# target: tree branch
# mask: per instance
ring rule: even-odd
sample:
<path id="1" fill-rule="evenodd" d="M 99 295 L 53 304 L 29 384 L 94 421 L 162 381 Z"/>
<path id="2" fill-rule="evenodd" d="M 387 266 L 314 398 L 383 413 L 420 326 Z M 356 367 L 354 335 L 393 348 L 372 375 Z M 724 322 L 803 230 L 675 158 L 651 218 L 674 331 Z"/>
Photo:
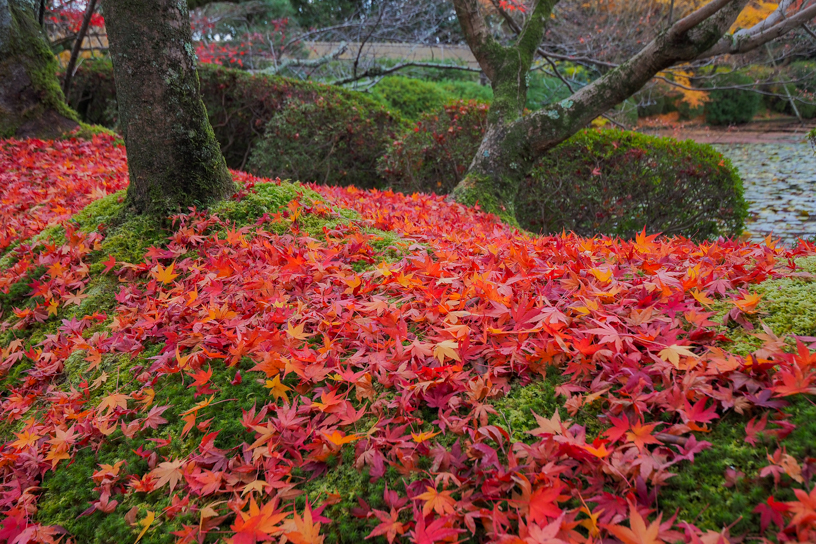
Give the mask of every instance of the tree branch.
<path id="1" fill-rule="evenodd" d="M 804 25 L 816 16 L 816 5 L 812 5 L 800 11 L 791 17 L 778 19 L 777 23 L 767 28 L 761 22 L 743 33 L 739 32 L 732 36 L 725 36 L 718 41 L 718 43 L 697 58 L 701 59 L 726 54 L 736 54 L 748 52 L 761 46 L 787 33 L 796 28 Z"/>
<path id="2" fill-rule="evenodd" d="M 96 0 L 89 0 L 87 7 L 82 23 L 73 46 L 70 58 L 67 65 L 63 83 L 63 94 L 67 98 L 72 78 L 76 67 L 76 63 L 80 53 L 82 44 L 85 38 L 86 33 L 96 6 Z"/>
<path id="3" fill-rule="evenodd" d="M 518 36 L 516 46 L 520 48 L 523 54 L 532 57 L 539 47 L 541 43 L 546 25 L 552 13 L 553 8 L 560 0 L 536 0 L 530 15 L 527 19 Z"/>
<path id="4" fill-rule="evenodd" d="M 530 142 L 534 151 L 548 148 L 564 140 L 596 117 L 604 113 L 636 92 L 658 73 L 678 63 L 693 60 L 713 46 L 731 26 L 749 0 L 714 0 L 678 21 L 664 33 L 657 37 L 632 58 L 579 90 L 567 99 L 517 120 L 509 130 L 532 137 Z"/>
<path id="5" fill-rule="evenodd" d="M 337 48 L 326 55 L 313 59 L 300 59 L 294 58 L 285 60 L 278 65 L 269 67 L 263 70 L 258 71 L 258 73 L 272 74 L 276 74 L 289 67 L 319 67 L 337 58 L 341 55 L 349 48 L 347 42 L 342 42 Z"/>
<path id="6" fill-rule="evenodd" d="M 713 16 L 725 7 L 733 2 L 733 0 L 713 0 L 680 20 L 670 27 L 670 32 L 679 35 L 685 33 Z"/>
<path id="7" fill-rule="evenodd" d="M 352 76 L 332 82 L 333 85 L 343 85 L 371 77 L 382 77 L 406 68 L 414 67 L 427 68 L 446 70 L 456 70 L 480 73 L 482 69 L 466 66 L 420 62 L 404 62 L 389 68 L 382 68 L 376 66 L 365 71 L 356 76 Z"/>

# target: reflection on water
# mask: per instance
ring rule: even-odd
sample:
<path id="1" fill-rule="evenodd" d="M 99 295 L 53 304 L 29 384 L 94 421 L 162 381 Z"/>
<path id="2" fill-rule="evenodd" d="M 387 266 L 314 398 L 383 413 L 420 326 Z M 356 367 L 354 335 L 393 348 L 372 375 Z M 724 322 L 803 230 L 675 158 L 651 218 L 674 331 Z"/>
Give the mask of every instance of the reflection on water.
<path id="1" fill-rule="evenodd" d="M 746 229 L 755 241 L 771 233 L 791 243 L 798 237 L 816 237 L 816 154 L 809 143 L 755 143 L 751 144 L 714 144 L 715 148 L 728 157 L 739 171 L 744 183 L 745 198 L 749 206 L 749 216 L 746 221 Z"/>

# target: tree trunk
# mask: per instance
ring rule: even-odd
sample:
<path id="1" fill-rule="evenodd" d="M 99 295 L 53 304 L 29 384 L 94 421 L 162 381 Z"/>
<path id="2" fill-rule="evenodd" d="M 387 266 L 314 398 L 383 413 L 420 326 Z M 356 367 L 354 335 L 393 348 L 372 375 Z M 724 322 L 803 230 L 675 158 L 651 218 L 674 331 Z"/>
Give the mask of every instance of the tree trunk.
<path id="1" fill-rule="evenodd" d="M 36 137 L 47 139 L 54 138 L 79 126 L 76 115 L 66 104 L 56 75 L 57 63 L 44 38 L 41 27 L 37 23 L 37 3 L 29 0 L 0 0 L 0 138 L 11 137 L 21 138 Z"/>
<path id="2" fill-rule="evenodd" d="M 210 124 L 201 98 L 187 5 L 185 1 L 155 0 L 105 0 L 104 7 L 116 88 L 120 125 L 126 145 L 130 178 L 127 203 L 137 212 L 161 215 L 185 210 L 191 206 L 206 206 L 233 193 L 235 187 Z"/>

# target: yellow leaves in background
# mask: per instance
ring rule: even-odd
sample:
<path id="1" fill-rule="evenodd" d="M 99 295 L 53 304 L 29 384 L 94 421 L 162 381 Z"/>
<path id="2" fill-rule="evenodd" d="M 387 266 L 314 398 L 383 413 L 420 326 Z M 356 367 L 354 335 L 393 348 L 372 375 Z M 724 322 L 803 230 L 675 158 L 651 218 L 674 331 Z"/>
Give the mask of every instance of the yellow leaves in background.
<path id="1" fill-rule="evenodd" d="M 769 2 L 761 0 L 753 0 L 749 5 L 745 7 L 730 30 L 731 34 L 741 28 L 750 28 L 759 23 L 770 15 L 778 7 L 778 3 L 774 2 Z"/>

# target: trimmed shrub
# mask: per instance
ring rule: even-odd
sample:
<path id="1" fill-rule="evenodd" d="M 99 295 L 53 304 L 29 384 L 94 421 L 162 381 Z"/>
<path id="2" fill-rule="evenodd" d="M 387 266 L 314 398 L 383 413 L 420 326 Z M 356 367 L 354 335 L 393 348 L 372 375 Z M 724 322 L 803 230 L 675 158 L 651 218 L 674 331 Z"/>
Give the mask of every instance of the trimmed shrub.
<path id="1" fill-rule="evenodd" d="M 393 143 L 379 165 L 380 174 L 392 188 L 407 193 L 418 192 L 449 193 L 463 177 L 477 150 L 486 128 L 488 104 L 474 101 L 458 101 L 445 106 L 436 112 L 423 115 L 412 130 Z"/>
<path id="2" fill-rule="evenodd" d="M 587 130 L 577 134 L 542 157 L 520 188 L 516 201 L 517 218 L 523 227 L 534 232 L 557 233 L 565 229 L 586 237 L 601 234 L 631 238 L 645 227 L 646 231 L 674 235 L 680 234 L 695 239 L 710 239 L 719 236 L 733 236 L 741 233 L 747 212 L 739 176 L 728 160 L 709 146 L 689 141 L 679 141 L 616 130 Z"/>
<path id="3" fill-rule="evenodd" d="M 492 88 L 488 85 L 482 85 L 476 82 L 469 81 L 449 80 L 438 82 L 441 89 L 445 91 L 451 100 L 475 100 L 483 102 L 491 102 L 493 98 L 493 93 Z"/>
<path id="4" fill-rule="evenodd" d="M 382 79 L 371 91 L 372 98 L 392 111 L 398 112 L 405 118 L 413 121 L 418 120 L 423 113 L 431 112 L 441 107 L 452 98 L 447 92 L 435 83 L 401 76 L 389 76 Z"/>
<path id="5" fill-rule="evenodd" d="M 293 100 L 267 123 L 264 138 L 253 148 L 248 165 L 251 172 L 266 177 L 276 177 L 332 185 L 352 185 L 362 188 L 381 187 L 384 182 L 377 172 L 377 160 L 384 154 L 387 147 L 404 128 L 399 118 L 374 101 L 360 97 L 351 98 L 340 93 L 325 93 L 312 102 Z"/>
<path id="6" fill-rule="evenodd" d="M 332 86 L 294 80 L 281 77 L 254 74 L 210 64 L 198 66 L 201 93 L 214 131 L 228 165 L 233 168 L 243 169 L 255 144 L 262 139 L 266 125 L 291 99 L 310 103 L 320 97 L 340 97 L 350 103 L 363 102 L 368 108 L 372 103 L 371 99 L 359 93 Z M 82 117 L 84 121 L 113 128 L 117 122 L 116 95 L 111 64 L 107 61 L 84 62 L 78 70 L 67 101 Z"/>
<path id="7" fill-rule="evenodd" d="M 719 74 L 713 78 L 708 87 L 712 88 L 709 101 L 705 107 L 706 121 L 713 125 L 726 125 L 747 123 L 752 120 L 759 110 L 763 96 L 750 90 L 736 89 L 717 89 L 717 87 L 749 86 L 754 84 L 754 79 L 746 74 L 734 72 Z"/>
<path id="8" fill-rule="evenodd" d="M 616 130 L 586 130 L 541 156 L 520 188 L 515 205 L 518 220 L 523 227 L 534 232 L 555 233 L 565 230 L 588 236 L 603 234 L 630 238 L 643 229 L 668 235 L 679 234 L 698 239 L 740 234 L 747 213 L 740 179 L 730 162 L 710 146 Z M 393 144 L 379 166 L 381 174 L 392 188 L 405 192 L 449 193 L 464 176 L 478 148 L 486 128 L 488 105 L 474 102 L 458 102 L 432 115 L 425 115 L 412 130 Z"/>

